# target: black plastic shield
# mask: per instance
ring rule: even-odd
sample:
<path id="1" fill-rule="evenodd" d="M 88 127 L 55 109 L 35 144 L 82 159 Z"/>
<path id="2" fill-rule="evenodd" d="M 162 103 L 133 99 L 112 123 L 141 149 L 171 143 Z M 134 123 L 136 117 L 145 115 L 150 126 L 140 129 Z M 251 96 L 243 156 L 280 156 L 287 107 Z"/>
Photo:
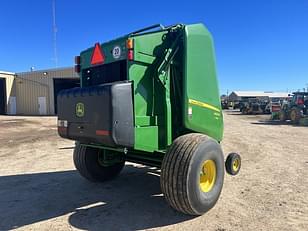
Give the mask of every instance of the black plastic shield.
<path id="1" fill-rule="evenodd" d="M 134 125 L 132 91 L 132 83 L 127 81 L 123 81 L 82 88 L 75 88 L 61 91 L 58 95 L 58 120 L 67 121 L 67 128 L 63 127 L 58 127 L 58 132 L 61 137 L 79 141 L 86 143 L 94 143 L 101 144 L 112 147 L 120 146 L 125 147 L 133 147 L 134 143 Z"/>

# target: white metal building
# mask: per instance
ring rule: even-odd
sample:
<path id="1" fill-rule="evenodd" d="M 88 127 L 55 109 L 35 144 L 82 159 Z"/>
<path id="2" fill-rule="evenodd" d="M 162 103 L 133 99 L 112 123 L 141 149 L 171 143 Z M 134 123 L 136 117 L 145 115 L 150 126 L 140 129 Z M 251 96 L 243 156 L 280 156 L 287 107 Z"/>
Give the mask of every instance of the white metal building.
<path id="1" fill-rule="evenodd" d="M 51 69 L 45 70 L 17 73 L 0 72 L 0 93 L 1 91 L 1 85 L 5 86 L 3 93 L 0 97 L 4 103 L 3 110 L 0 109 L 0 114 L 35 115 L 52 115 L 56 114 L 57 102 L 56 100 L 57 94 L 60 90 L 79 86 L 79 76 L 74 72 L 74 68 L 69 68 Z"/>
<path id="2" fill-rule="evenodd" d="M 272 100 L 281 99 L 287 99 L 289 96 L 289 94 L 284 92 L 271 92 L 253 91 L 233 91 L 229 96 L 229 100 L 232 101 L 239 101 L 244 100 L 250 98 L 268 99 Z"/>

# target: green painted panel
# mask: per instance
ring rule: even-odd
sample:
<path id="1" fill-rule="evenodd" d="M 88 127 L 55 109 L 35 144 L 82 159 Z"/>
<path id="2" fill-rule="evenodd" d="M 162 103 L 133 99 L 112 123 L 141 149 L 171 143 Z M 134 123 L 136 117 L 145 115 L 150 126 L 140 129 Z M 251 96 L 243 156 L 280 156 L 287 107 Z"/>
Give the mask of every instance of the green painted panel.
<path id="1" fill-rule="evenodd" d="M 135 125 L 138 126 L 156 126 L 157 124 L 157 116 L 136 116 L 135 119 L 136 119 L 135 121 Z"/>
<path id="2" fill-rule="evenodd" d="M 196 24 L 192 25 L 187 25 L 185 29 L 184 48 L 185 46 L 184 65 L 185 63 L 184 76 L 184 123 L 185 127 L 194 131 L 204 133 L 219 141 L 222 140 L 223 132 L 223 117 L 222 113 L 217 79 L 216 76 L 216 69 L 213 43 L 211 34 L 208 31 L 202 24 Z"/>
<path id="3" fill-rule="evenodd" d="M 129 67 L 129 78 L 135 83 L 133 84 L 134 90 L 134 105 L 135 117 L 140 116 L 150 116 L 152 113 L 153 90 L 153 76 L 147 70 L 147 66 L 139 64 L 132 63 Z"/>
<path id="4" fill-rule="evenodd" d="M 145 54 L 138 52 L 134 51 L 134 60 L 137 61 L 149 64 L 152 64 L 154 62 L 155 58 L 156 57 L 146 54 Z"/>
<path id="5" fill-rule="evenodd" d="M 158 64 L 163 61 L 163 59 L 166 49 L 170 45 L 170 41 L 165 37 L 166 31 L 158 32 L 134 36 L 130 38 L 134 40 L 134 61 L 128 61 L 128 78 L 134 82 L 134 107 L 136 128 L 135 133 L 135 150 L 151 151 L 159 150 L 159 148 L 165 148 L 169 140 L 171 140 L 170 129 L 167 132 L 167 124 L 166 119 L 171 117 L 171 113 L 166 113 L 167 107 L 166 96 L 166 92 L 169 92 L 169 86 L 167 86 L 167 90 L 161 83 L 158 78 L 157 73 Z"/>
<path id="6" fill-rule="evenodd" d="M 137 55 L 138 53 L 143 54 L 154 57 L 157 57 L 162 56 L 164 47 L 161 46 L 164 41 L 165 37 L 164 35 L 168 32 L 164 31 L 163 32 L 159 32 L 146 34 L 133 37 L 134 41 L 134 49 Z"/>
<path id="7" fill-rule="evenodd" d="M 158 150 L 158 127 L 156 126 L 148 126 L 146 127 L 136 127 L 135 130 L 135 144 L 134 149 L 139 150 L 141 150 L 151 152 Z"/>

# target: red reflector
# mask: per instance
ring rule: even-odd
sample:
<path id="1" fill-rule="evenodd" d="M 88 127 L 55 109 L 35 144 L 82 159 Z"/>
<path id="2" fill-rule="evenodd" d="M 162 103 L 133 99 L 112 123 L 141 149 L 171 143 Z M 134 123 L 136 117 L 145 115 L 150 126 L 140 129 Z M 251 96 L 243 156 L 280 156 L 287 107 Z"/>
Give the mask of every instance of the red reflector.
<path id="1" fill-rule="evenodd" d="M 132 61 L 134 59 L 133 55 L 134 56 L 133 50 L 128 50 L 128 52 L 127 56 L 128 60 Z"/>
<path id="2" fill-rule="evenodd" d="M 99 43 L 96 43 L 95 46 L 94 50 L 92 54 L 91 63 L 91 65 L 102 64 L 104 62 L 105 58 L 105 57 L 102 51 Z"/>
<path id="3" fill-rule="evenodd" d="M 109 131 L 107 130 L 96 130 L 96 135 L 103 136 L 108 136 L 109 135 Z"/>
<path id="4" fill-rule="evenodd" d="M 81 71 L 81 66 L 79 65 L 75 65 L 75 71 L 76 73 L 80 73 Z"/>
<path id="5" fill-rule="evenodd" d="M 67 127 L 58 127 L 58 132 L 61 133 L 66 133 L 67 131 Z"/>

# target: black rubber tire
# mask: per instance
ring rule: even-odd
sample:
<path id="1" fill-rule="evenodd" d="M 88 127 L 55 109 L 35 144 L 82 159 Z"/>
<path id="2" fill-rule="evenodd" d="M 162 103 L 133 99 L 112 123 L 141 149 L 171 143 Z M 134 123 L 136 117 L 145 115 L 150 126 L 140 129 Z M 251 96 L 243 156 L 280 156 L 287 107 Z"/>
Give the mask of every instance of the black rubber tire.
<path id="1" fill-rule="evenodd" d="M 223 153 L 219 144 L 214 140 L 202 134 L 192 133 L 176 138 L 163 159 L 161 170 L 161 189 L 168 203 L 176 210 L 189 215 L 199 215 L 203 214 L 212 208 L 216 203 L 220 195 L 223 186 L 224 176 L 224 160 Z M 213 160 L 216 166 L 216 179 L 212 189 L 208 192 L 203 192 L 200 188 L 199 184 L 201 167 L 205 160 Z"/>
<path id="2" fill-rule="evenodd" d="M 299 109 L 295 107 L 293 107 L 290 112 L 290 118 L 292 123 L 298 124 L 301 118 L 301 113 L 300 109 Z"/>
<path id="3" fill-rule="evenodd" d="M 287 116 L 286 112 L 282 110 L 282 111 L 279 112 L 279 119 L 281 122 L 285 122 L 287 120 Z"/>
<path id="4" fill-rule="evenodd" d="M 233 175 L 237 175 L 239 173 L 241 166 L 241 158 L 239 154 L 235 153 L 230 153 L 227 157 L 226 161 L 225 162 L 225 167 L 228 174 Z M 233 165 L 235 161 L 239 160 L 237 161 L 239 161 L 239 165 L 237 169 L 234 169 Z"/>
<path id="5" fill-rule="evenodd" d="M 76 144 L 73 155 L 74 164 L 76 168 L 80 174 L 82 176 L 88 180 L 94 182 L 101 182 L 109 180 L 115 177 L 120 173 L 123 168 L 125 164 L 125 161 L 106 167 L 107 166 L 102 166 L 99 162 L 98 157 L 99 153 L 99 149 L 88 147 L 81 145 L 77 142 Z"/>

